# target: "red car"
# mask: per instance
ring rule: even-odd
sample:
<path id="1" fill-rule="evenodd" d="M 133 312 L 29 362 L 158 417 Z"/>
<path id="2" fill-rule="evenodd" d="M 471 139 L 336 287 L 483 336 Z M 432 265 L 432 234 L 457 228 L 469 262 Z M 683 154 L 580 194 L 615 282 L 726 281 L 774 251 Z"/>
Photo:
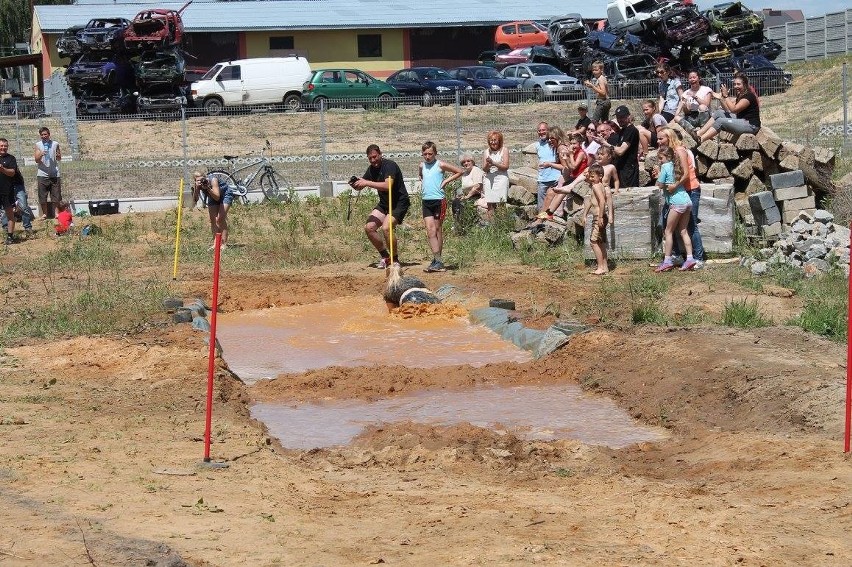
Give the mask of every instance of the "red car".
<path id="1" fill-rule="evenodd" d="M 494 41 L 497 50 L 510 49 L 508 50 L 534 46 L 542 46 L 548 44 L 548 35 L 546 27 L 534 21 L 517 21 L 500 25 L 496 28 Z"/>
<path id="2" fill-rule="evenodd" d="M 191 4 L 191 0 L 178 11 L 163 9 L 151 9 L 142 11 L 136 15 L 124 34 L 124 41 L 127 49 L 132 50 L 166 47 L 181 44 L 183 37 L 183 23 L 180 13 Z"/>

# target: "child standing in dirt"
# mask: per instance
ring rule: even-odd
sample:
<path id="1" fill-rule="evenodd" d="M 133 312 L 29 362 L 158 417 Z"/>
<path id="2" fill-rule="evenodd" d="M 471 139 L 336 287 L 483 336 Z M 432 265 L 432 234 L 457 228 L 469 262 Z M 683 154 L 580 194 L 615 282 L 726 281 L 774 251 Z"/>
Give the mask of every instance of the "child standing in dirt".
<path id="1" fill-rule="evenodd" d="M 592 191 L 584 205 L 581 218 L 581 224 L 585 225 L 587 215 L 591 212 L 593 216 L 593 224 L 590 236 L 590 245 L 595 255 L 597 264 L 596 268 L 592 273 L 596 275 L 603 275 L 609 272 L 606 246 L 607 242 L 606 229 L 610 219 L 614 217 L 614 208 L 609 189 L 605 187 L 602 181 L 604 173 L 603 168 L 600 164 L 594 164 L 586 170 L 586 180 L 591 185 Z"/>

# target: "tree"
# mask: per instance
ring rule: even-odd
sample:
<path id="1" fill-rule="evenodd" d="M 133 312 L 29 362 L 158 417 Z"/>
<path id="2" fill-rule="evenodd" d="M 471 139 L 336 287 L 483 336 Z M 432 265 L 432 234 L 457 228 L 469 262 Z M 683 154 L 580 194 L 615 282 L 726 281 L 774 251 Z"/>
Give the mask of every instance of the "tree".
<path id="1" fill-rule="evenodd" d="M 0 49 L 11 48 L 16 43 L 29 42 L 32 20 L 31 5 L 63 5 L 72 4 L 71 0 L 35 0 L 31 4 L 31 0 L 0 0 L 0 37 Z"/>

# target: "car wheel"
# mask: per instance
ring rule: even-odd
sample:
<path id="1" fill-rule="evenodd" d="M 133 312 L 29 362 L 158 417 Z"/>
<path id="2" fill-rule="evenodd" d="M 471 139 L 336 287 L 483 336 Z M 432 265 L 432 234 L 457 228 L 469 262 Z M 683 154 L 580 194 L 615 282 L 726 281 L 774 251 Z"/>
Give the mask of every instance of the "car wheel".
<path id="1" fill-rule="evenodd" d="M 294 112 L 299 110 L 301 106 L 301 97 L 295 94 L 291 94 L 284 97 L 283 102 L 286 111 L 292 111 Z"/>
<path id="2" fill-rule="evenodd" d="M 421 101 L 421 105 L 425 107 L 429 107 L 434 104 L 434 100 L 433 95 L 427 91 L 422 94 Z"/>
<path id="3" fill-rule="evenodd" d="M 323 111 L 329 109 L 328 102 L 326 97 L 319 96 L 314 99 L 313 106 L 314 110 L 319 111 Z"/>
<path id="4" fill-rule="evenodd" d="M 544 100 L 544 95 L 542 87 L 535 85 L 533 88 L 533 98 L 536 102 L 540 102 Z"/>
<path id="5" fill-rule="evenodd" d="M 204 101 L 203 107 L 206 112 L 209 116 L 216 116 L 220 114 L 223 109 L 223 104 L 221 100 L 214 97 L 215 98 L 210 98 Z"/>

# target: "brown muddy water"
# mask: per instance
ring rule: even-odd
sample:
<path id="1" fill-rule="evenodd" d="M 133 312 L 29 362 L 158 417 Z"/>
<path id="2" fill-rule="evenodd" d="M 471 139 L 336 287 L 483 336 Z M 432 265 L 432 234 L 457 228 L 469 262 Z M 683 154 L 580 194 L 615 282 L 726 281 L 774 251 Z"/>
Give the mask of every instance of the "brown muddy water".
<path id="1" fill-rule="evenodd" d="M 509 432 L 528 440 L 574 439 L 589 444 L 620 448 L 637 443 L 663 440 L 666 436 L 664 430 L 640 425 L 610 399 L 583 393 L 579 386 L 572 384 L 549 386 L 491 387 L 460 391 L 422 391 L 409 396 L 370 402 L 356 400 L 298 404 L 271 403 L 257 404 L 251 408 L 251 416 L 266 424 L 270 434 L 278 439 L 283 447 L 295 449 L 313 449 L 347 444 L 370 425 L 407 421 L 439 426 L 467 423 L 480 427 Z"/>
<path id="2" fill-rule="evenodd" d="M 333 366 L 355 367 L 362 366 L 399 365 L 416 368 L 429 368 L 453 365 L 479 366 L 497 362 L 523 362 L 531 360 L 530 354 L 508 342 L 484 326 L 471 323 L 467 318 L 423 317 L 404 318 L 390 316 L 380 296 L 341 298 L 321 303 L 219 314 L 217 318 L 217 337 L 223 348 L 223 357 L 232 371 L 248 384 L 284 373 L 300 373 L 308 370 Z"/>
<path id="3" fill-rule="evenodd" d="M 389 314 L 383 301 L 377 297 L 345 297 L 322 303 L 221 314 L 218 318 L 217 336 L 223 348 L 223 356 L 232 371 L 248 384 L 267 378 L 331 366 L 377 366 L 389 364 L 425 368 L 465 364 L 475 366 L 498 362 L 523 362 L 531 360 L 531 354 L 502 339 L 485 326 L 473 324 L 465 317 L 424 316 L 405 318 Z M 407 396 L 369 402 L 353 400 L 295 404 L 286 402 L 255 404 L 251 409 L 251 416 L 263 422 L 286 449 L 314 449 L 348 444 L 368 426 L 404 421 L 444 426 L 466 423 L 499 431 L 506 431 L 528 440 L 574 439 L 589 444 L 618 448 L 637 443 L 665 439 L 664 430 L 642 426 L 607 398 L 585 394 L 577 384 L 546 386 L 487 387 L 459 391 L 427 390 Z"/>

